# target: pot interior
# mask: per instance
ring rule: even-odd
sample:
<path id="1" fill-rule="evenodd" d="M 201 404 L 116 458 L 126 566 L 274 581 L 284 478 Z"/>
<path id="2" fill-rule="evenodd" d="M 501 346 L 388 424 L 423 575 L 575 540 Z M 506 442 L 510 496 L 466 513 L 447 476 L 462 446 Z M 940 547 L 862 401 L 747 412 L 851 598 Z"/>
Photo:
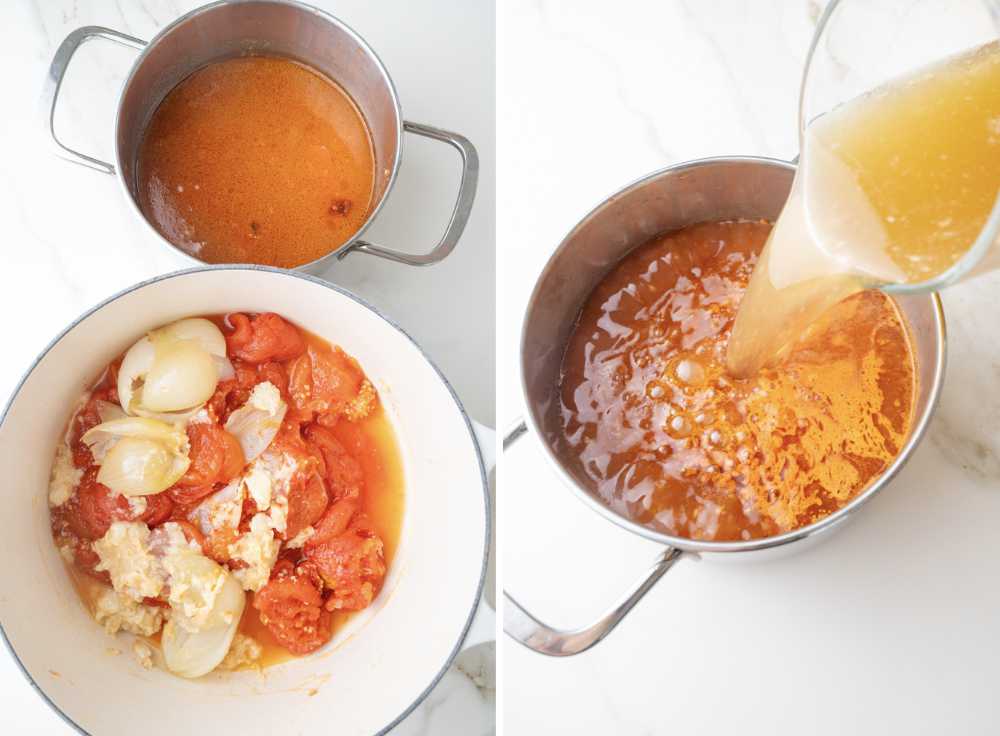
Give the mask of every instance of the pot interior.
<path id="1" fill-rule="evenodd" d="M 89 734 L 133 734 L 137 723 L 150 736 L 203 732 L 208 723 L 216 733 L 326 733 L 334 722 L 339 733 L 378 733 L 416 703 L 448 665 L 462 638 L 478 599 L 484 567 L 487 515 L 482 468 L 466 417 L 446 382 L 407 336 L 356 299 L 324 283 L 287 272 L 249 267 L 222 267 L 172 274 L 122 294 L 82 318 L 50 347 L 17 390 L 0 427 L 0 462 L 8 470 L 4 490 L 4 512 L 11 521 L 5 543 L 18 563 L 0 568 L 0 623 L 16 657 L 44 696 Z M 384 587 L 370 608 L 353 618 L 320 652 L 263 670 L 211 675 L 190 682 L 159 669 L 144 670 L 130 653 L 130 636 L 108 637 L 80 602 L 50 535 L 47 490 L 53 453 L 75 402 L 106 364 L 147 330 L 184 316 L 227 312 L 274 310 L 353 354 L 373 382 L 395 431 L 404 466 L 405 508 L 400 543 Z"/>
<path id="2" fill-rule="evenodd" d="M 548 454 L 567 481 L 599 511 L 626 528 L 660 542 L 685 549 L 731 551 L 771 546 L 806 534 L 816 526 L 830 526 L 859 505 L 898 470 L 920 438 L 933 409 L 943 372 L 943 323 L 936 298 L 928 295 L 899 296 L 893 299 L 909 329 L 916 362 L 917 393 L 910 433 L 896 461 L 843 509 L 812 525 L 785 535 L 746 542 L 698 542 L 670 536 L 634 522 L 609 508 L 586 478 L 580 478 L 561 462 L 555 443 L 561 431 L 556 392 L 565 347 L 584 302 L 598 283 L 628 252 L 655 237 L 699 222 L 740 219 L 777 219 L 790 190 L 796 167 L 790 163 L 769 159 L 731 158 L 707 159 L 673 167 L 651 175 L 623 189 L 595 208 L 568 234 L 547 263 L 533 291 L 523 324 L 521 364 L 522 380 L 530 423 L 535 427 Z"/>
<path id="3" fill-rule="evenodd" d="M 339 84 L 355 102 L 367 125 L 374 149 L 375 173 L 369 219 L 374 215 L 389 190 L 397 163 L 401 122 L 396 96 L 385 68 L 365 42 L 348 28 L 324 13 L 301 5 L 263 0 L 219 3 L 201 8 L 175 22 L 154 38 L 137 61 L 120 98 L 116 129 L 116 153 L 119 172 L 132 200 L 138 209 L 136 161 L 145 129 L 160 102 L 181 81 L 208 63 L 236 56 L 254 54 L 284 56 L 311 66 Z"/>

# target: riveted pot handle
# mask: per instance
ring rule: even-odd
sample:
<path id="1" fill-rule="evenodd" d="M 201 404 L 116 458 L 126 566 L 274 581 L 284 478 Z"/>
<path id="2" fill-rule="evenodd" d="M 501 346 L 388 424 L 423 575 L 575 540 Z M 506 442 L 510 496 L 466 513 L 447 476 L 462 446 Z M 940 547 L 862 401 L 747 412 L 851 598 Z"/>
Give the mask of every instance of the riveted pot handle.
<path id="1" fill-rule="evenodd" d="M 352 252 L 366 253 L 409 265 L 424 266 L 439 262 L 449 255 L 457 244 L 469 219 L 477 187 L 479 168 L 478 155 L 475 148 L 469 140 L 459 134 L 424 125 L 406 121 L 403 128 L 407 132 L 434 139 L 449 144 L 457 150 L 462 160 L 462 173 L 457 200 L 444 234 L 432 250 L 425 254 L 411 254 L 393 250 L 366 241 L 357 241 L 338 253 L 338 260 L 342 259 Z"/>
<path id="2" fill-rule="evenodd" d="M 537 652 L 551 656 L 569 656 L 581 653 L 595 645 L 610 633 L 642 598 L 682 555 L 682 550 L 666 547 L 648 571 L 598 620 L 582 628 L 562 630 L 553 628 L 543 623 L 529 612 L 504 590 L 503 628 L 506 633 L 520 643 Z M 503 446 L 504 452 L 526 433 L 526 426 L 522 419 L 504 438 Z"/>
<path id="3" fill-rule="evenodd" d="M 74 54 L 82 44 L 93 39 L 101 38 L 141 51 L 146 45 L 145 41 L 108 28 L 97 26 L 85 26 L 75 30 L 66 37 L 57 50 L 50 65 L 42 95 L 43 112 L 47 115 L 47 127 L 56 147 L 56 152 L 68 160 L 113 175 L 116 169 L 113 165 L 70 148 L 60 141 L 56 133 L 54 124 L 56 104 L 65 73 Z"/>

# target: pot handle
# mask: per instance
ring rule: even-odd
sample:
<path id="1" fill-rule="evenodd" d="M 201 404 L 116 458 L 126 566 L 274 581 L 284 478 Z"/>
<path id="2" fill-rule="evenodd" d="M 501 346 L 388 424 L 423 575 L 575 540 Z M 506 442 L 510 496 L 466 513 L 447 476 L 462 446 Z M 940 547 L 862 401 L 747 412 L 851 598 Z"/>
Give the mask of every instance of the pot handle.
<path id="1" fill-rule="evenodd" d="M 503 628 L 506 633 L 521 644 L 541 654 L 560 657 L 578 654 L 594 646 L 609 634 L 683 554 L 681 550 L 666 546 L 646 574 L 598 620 L 582 628 L 562 630 L 552 628 L 538 620 L 504 590 Z M 503 446 L 504 452 L 526 433 L 526 423 L 520 419 L 504 438 Z"/>
<path id="2" fill-rule="evenodd" d="M 47 115 L 47 125 L 51 136 L 56 145 L 57 154 L 73 162 L 113 175 L 116 169 L 113 165 L 70 148 L 60 141 L 56 133 L 54 123 L 56 104 L 65 73 L 74 54 L 82 44 L 96 38 L 102 38 L 141 51 L 146 45 L 145 41 L 111 29 L 99 26 L 85 26 L 75 30 L 66 37 L 57 50 L 50 65 L 42 95 L 43 112 Z"/>
<path id="3" fill-rule="evenodd" d="M 358 240 L 337 254 L 339 260 L 356 251 L 381 257 L 393 261 L 414 266 L 426 266 L 439 262 L 449 255 L 458 243 L 468 221 L 477 189 L 479 166 L 477 150 L 469 140 L 459 134 L 420 124 L 404 121 L 404 131 L 430 138 L 449 144 L 458 151 L 462 159 L 462 173 L 457 200 L 444 234 L 430 252 L 423 254 L 411 254 L 393 250 L 374 244 Z"/>
<path id="4" fill-rule="evenodd" d="M 484 587 L 474 616 L 461 647 L 462 652 L 478 645 L 496 640 L 496 612 L 490 604 Z M 485 472 L 488 477 L 495 467 L 495 430 L 470 419 L 470 424 L 474 434 L 476 443 L 479 449 Z M 491 559 L 495 559 L 495 528 L 490 528 L 490 545 L 488 553 Z M 491 521 L 496 517 L 492 512 L 490 516 Z M 491 502 L 491 507 L 496 506 Z"/>

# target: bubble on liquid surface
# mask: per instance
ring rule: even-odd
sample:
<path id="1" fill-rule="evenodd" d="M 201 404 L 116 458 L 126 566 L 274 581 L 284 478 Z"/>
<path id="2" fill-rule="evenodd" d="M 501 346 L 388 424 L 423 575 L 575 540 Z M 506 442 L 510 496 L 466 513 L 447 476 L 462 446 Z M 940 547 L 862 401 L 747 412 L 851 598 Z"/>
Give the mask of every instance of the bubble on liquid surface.
<path id="1" fill-rule="evenodd" d="M 689 434 L 690 428 L 689 423 L 685 417 L 674 415 L 669 421 L 666 428 L 668 433 L 675 438 L 681 438 L 685 437 Z"/>
<path id="2" fill-rule="evenodd" d="M 679 361 L 675 369 L 675 374 L 680 381 L 689 384 L 696 384 L 700 383 L 704 380 L 705 374 L 704 368 L 698 362 L 688 359 L 684 359 Z"/>

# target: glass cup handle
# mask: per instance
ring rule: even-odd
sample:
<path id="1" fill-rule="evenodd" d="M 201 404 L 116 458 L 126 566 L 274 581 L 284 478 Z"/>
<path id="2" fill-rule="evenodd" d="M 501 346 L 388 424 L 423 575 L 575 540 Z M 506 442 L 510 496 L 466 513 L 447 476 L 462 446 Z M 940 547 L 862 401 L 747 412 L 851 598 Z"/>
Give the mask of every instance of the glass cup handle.
<path id="1" fill-rule="evenodd" d="M 43 112 L 46 116 L 48 131 L 57 148 L 57 153 L 68 160 L 111 175 L 115 175 L 115 167 L 111 164 L 72 149 L 60 141 L 56 133 L 54 123 L 56 104 L 65 73 L 74 54 L 83 43 L 96 38 L 101 38 L 138 50 L 144 49 L 146 45 L 145 41 L 111 29 L 99 26 L 86 26 L 77 29 L 70 33 L 59 46 L 50 65 L 46 78 L 42 95 Z"/>
<path id="2" fill-rule="evenodd" d="M 598 620 L 582 628 L 562 630 L 552 628 L 536 619 L 504 589 L 503 629 L 508 635 L 525 646 L 539 653 L 551 656 L 569 656 L 581 653 L 598 643 L 612 631 L 630 611 L 683 554 L 681 550 L 666 546 L 648 571 Z M 504 437 L 503 446 L 504 452 L 526 433 L 526 423 L 520 419 Z"/>
<path id="3" fill-rule="evenodd" d="M 336 257 L 341 260 L 352 252 L 362 252 L 411 266 L 425 266 L 439 262 L 449 255 L 457 244 L 468 222 L 477 189 L 479 163 L 477 151 L 469 140 L 459 134 L 425 125 L 404 121 L 404 131 L 446 143 L 457 150 L 462 160 L 462 172 L 458 195 L 445 232 L 433 249 L 426 254 L 411 254 L 393 250 L 374 244 L 359 240 L 339 252 Z"/>

